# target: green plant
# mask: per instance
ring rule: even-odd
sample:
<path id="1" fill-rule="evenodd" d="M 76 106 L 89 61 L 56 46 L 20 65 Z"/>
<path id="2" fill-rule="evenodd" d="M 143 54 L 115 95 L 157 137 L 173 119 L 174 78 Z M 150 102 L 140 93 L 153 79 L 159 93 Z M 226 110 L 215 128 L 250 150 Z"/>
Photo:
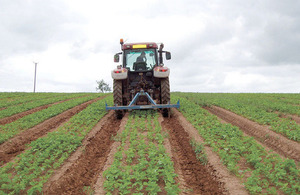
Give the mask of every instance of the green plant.
<path id="1" fill-rule="evenodd" d="M 74 151 L 80 146 L 83 139 L 87 134 L 106 113 L 105 109 L 105 101 L 112 101 L 112 97 L 110 96 L 102 100 L 96 102 L 90 105 L 85 109 L 72 117 L 69 121 L 55 131 L 47 134 L 47 136 L 38 139 L 30 143 L 28 149 L 23 153 L 17 156 L 15 160 L 1 167 L 0 174 L 0 185 L 2 190 L 7 193 L 16 194 L 24 194 L 28 188 L 27 194 L 41 192 L 44 182 L 45 184 L 55 169 L 59 167 L 69 156 Z"/>
<path id="2" fill-rule="evenodd" d="M 288 159 L 284 160 L 279 156 L 267 151 L 259 144 L 255 141 L 253 137 L 244 136 L 242 131 L 236 127 L 229 124 L 221 124 L 217 117 L 211 114 L 196 103 L 198 99 L 194 98 L 188 99 L 180 95 L 179 97 L 173 95 L 172 99 L 180 99 L 183 109 L 179 109 L 183 114 L 194 126 L 198 131 L 201 136 L 205 139 L 205 143 L 212 147 L 214 151 L 218 153 L 222 161 L 230 171 L 240 177 L 244 177 L 246 173 L 252 175 L 246 178 L 245 186 L 249 191 L 251 193 L 260 193 L 267 190 L 271 187 L 275 186 L 276 190 L 289 194 L 295 194 L 299 193 L 300 186 L 299 181 L 299 174 L 300 172 L 294 160 Z M 241 159 L 246 160 L 247 170 L 243 170 L 238 166 Z M 186 97 L 191 94 L 185 94 Z M 274 192 L 273 188 L 270 192 Z"/>
<path id="3" fill-rule="evenodd" d="M 129 194 L 139 194 L 144 191 L 151 194 L 156 194 L 162 191 L 158 184 L 158 180 L 162 179 L 165 183 L 164 190 L 169 194 L 178 194 L 179 190 L 178 186 L 175 182 L 175 176 L 173 164 L 170 157 L 166 153 L 163 143 L 164 143 L 164 137 L 161 131 L 161 127 L 158 121 L 158 113 L 151 111 L 133 111 L 130 115 L 124 131 L 116 137 L 122 137 L 120 146 L 115 154 L 113 165 L 109 168 L 103 174 L 105 178 L 104 187 L 108 194 L 112 193 Z M 124 149 L 126 144 L 127 150 Z M 125 159 L 121 158 L 125 155 Z"/>

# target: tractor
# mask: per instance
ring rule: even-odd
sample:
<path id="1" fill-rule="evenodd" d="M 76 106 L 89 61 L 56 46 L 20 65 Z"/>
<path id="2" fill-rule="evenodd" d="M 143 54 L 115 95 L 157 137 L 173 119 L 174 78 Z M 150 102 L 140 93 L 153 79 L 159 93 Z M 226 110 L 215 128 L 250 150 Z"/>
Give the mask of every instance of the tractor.
<path id="1" fill-rule="evenodd" d="M 117 68 L 111 71 L 111 75 L 113 79 L 113 92 L 114 106 L 110 107 L 106 104 L 106 110 L 115 110 L 116 116 L 119 120 L 122 118 L 126 110 L 143 109 L 159 109 L 164 117 L 170 116 L 170 108 L 174 107 L 179 109 L 179 101 L 175 104 L 170 104 L 170 88 L 169 79 L 170 69 L 163 64 L 163 54 L 165 54 L 166 61 L 171 59 L 171 53 L 163 50 L 164 44 L 160 42 L 159 49 L 157 43 L 152 42 L 136 43 L 124 43 L 123 39 L 120 39 L 121 48 L 122 52 L 116 53 L 114 56 L 114 62 L 120 62 L 120 55 L 122 55 L 122 65 L 118 65 Z"/>

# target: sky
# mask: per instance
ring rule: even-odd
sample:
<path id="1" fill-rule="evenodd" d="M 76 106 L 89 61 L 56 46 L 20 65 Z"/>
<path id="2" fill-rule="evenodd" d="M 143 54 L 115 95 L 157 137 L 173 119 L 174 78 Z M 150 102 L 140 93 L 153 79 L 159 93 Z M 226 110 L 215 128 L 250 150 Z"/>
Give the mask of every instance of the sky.
<path id="1" fill-rule="evenodd" d="M 164 43 L 164 50 L 171 52 L 173 58 L 164 64 L 171 69 L 170 80 L 171 91 L 194 92 L 227 92 L 296 93 L 300 93 L 300 0 L 242 0 L 142 0 L 112 0 L 108 1 L 90 0 L 0 0 L 0 92 L 33 92 L 35 63 L 37 62 L 37 75 L 36 92 L 96 92 L 97 80 L 103 79 L 112 87 L 111 71 L 119 64 L 113 62 L 113 55 L 120 51 L 119 39 L 123 38 L 126 43 L 139 42 L 151 42 Z"/>

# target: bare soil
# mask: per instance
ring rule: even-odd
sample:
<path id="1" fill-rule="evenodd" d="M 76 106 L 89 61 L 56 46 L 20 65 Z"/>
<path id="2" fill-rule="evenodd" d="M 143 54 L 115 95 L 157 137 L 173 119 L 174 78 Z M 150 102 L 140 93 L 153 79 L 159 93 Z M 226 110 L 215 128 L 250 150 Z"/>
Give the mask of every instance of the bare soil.
<path id="1" fill-rule="evenodd" d="M 65 100 L 59 101 L 54 103 L 41 106 L 31 109 L 27 111 L 16 114 L 12 116 L 7 117 L 0 119 L 0 125 L 4 125 L 15 121 L 28 115 L 39 111 L 47 108 L 54 105 L 65 102 L 69 100 L 70 100 L 72 99 L 67 99 Z M 81 97 L 76 97 L 76 98 L 80 98 Z M 75 99 L 75 98 L 71 98 L 74 99 Z"/>
<path id="2" fill-rule="evenodd" d="M 170 118 L 164 118 L 161 124 L 163 129 L 169 133 L 169 140 L 172 148 L 173 160 L 175 164 L 179 165 L 181 171 L 185 182 L 187 186 L 184 188 L 188 188 L 188 193 L 193 194 L 228 194 L 224 186 L 224 183 L 220 181 L 220 178 L 214 173 L 217 171 L 212 168 L 214 167 L 203 165 L 196 157 L 196 155 L 190 143 L 189 135 L 180 123 L 177 116 L 174 115 Z"/>
<path id="3" fill-rule="evenodd" d="M 117 120 L 112 110 L 108 115 L 101 119 L 99 123 L 94 127 L 88 137 L 84 142 L 82 147 L 75 152 L 71 157 L 69 161 L 60 169 L 56 171 L 51 179 L 46 184 L 43 189 L 44 194 L 84 194 L 83 189 L 88 189 L 93 187 L 96 182 L 98 177 L 104 166 L 110 151 L 110 148 L 114 141 L 111 136 L 115 136 L 120 127 L 121 120 Z"/>
<path id="4" fill-rule="evenodd" d="M 300 124 L 300 117 L 296 115 L 287 115 L 290 117 L 297 123 Z"/>
<path id="5" fill-rule="evenodd" d="M 34 127 L 24 131 L 0 145 L 0 162 L 4 164 L 8 162 L 26 149 L 26 144 L 28 144 L 33 141 L 47 134 L 47 133 L 55 130 L 61 125 L 68 121 L 70 118 L 84 109 L 89 105 L 103 98 L 104 97 L 100 97 L 93 100 L 91 100 L 68 110 L 60 114 L 45 121 Z"/>
<path id="6" fill-rule="evenodd" d="M 212 168 L 211 169 L 215 170 L 215 174 L 218 175 L 219 180 L 223 183 L 226 190 L 227 190 L 228 194 L 238 194 L 240 195 L 249 194 L 242 183 L 242 181 L 238 178 L 229 172 L 225 165 L 222 164 L 221 160 L 218 155 L 214 152 L 213 151 L 211 147 L 204 145 L 205 154 L 207 154 L 208 166 Z M 204 140 L 199 134 L 197 130 L 178 110 L 174 109 L 173 111 L 172 109 L 173 114 L 177 119 L 181 125 L 188 134 L 190 139 L 193 139 L 198 143 L 204 144 Z"/>
<path id="7" fill-rule="evenodd" d="M 285 114 L 281 114 L 278 116 L 285 118 L 290 118 L 296 122 L 296 123 L 300 124 L 300 117 L 296 115 Z"/>
<path id="8" fill-rule="evenodd" d="M 181 190 L 181 194 L 187 194 L 191 193 L 188 191 L 190 190 L 188 185 L 186 183 L 184 179 L 184 176 L 181 169 L 180 170 L 180 166 L 178 162 L 179 161 L 174 161 L 175 158 L 173 152 L 175 151 L 173 151 L 170 143 L 169 138 L 165 138 L 164 142 L 164 146 L 166 149 L 166 151 L 174 163 L 174 165 L 175 173 L 177 174 L 177 178 L 175 178 L 175 180 L 178 185 L 180 190 Z M 164 119 L 163 118 L 161 114 L 160 117 L 158 119 L 161 125 Z"/>
<path id="9" fill-rule="evenodd" d="M 94 195 L 100 195 L 105 194 L 104 185 L 103 187 L 104 181 L 103 172 L 109 168 L 113 163 L 114 159 L 114 156 L 117 151 L 118 147 L 122 144 L 121 143 L 120 141 L 116 141 L 111 145 L 109 155 L 108 153 L 107 159 L 103 168 L 98 177 L 97 181 L 94 186 Z M 128 111 L 123 118 L 121 124 L 120 123 L 120 128 L 117 133 L 117 134 L 121 134 L 124 129 L 128 119 L 128 113 L 129 115 Z"/>
<path id="10" fill-rule="evenodd" d="M 287 138 L 282 135 L 271 130 L 267 126 L 263 126 L 244 117 L 238 115 L 225 109 L 215 106 L 204 108 L 211 113 L 217 116 L 223 120 L 233 125 L 237 126 L 248 135 L 253 137 L 259 142 L 266 145 L 280 155 L 287 158 L 293 159 L 298 162 L 300 161 L 300 144 Z"/>
<path id="11" fill-rule="evenodd" d="M 60 102 L 56 102 L 58 103 L 50 104 L 42 106 L 32 109 L 31 109 L 27 111 L 16 114 L 12 116 L 7 117 L 0 119 L 0 125 L 4 125 L 15 121 L 23 117 L 33 113 L 47 108 L 55 104 L 62 103 Z"/>

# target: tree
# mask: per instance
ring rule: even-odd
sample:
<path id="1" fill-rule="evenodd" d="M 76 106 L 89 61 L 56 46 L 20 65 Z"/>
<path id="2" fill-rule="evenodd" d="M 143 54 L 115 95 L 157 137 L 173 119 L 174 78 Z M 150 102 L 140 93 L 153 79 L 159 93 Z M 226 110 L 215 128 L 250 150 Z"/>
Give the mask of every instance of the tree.
<path id="1" fill-rule="evenodd" d="M 111 90 L 111 89 L 107 83 L 102 79 L 101 81 L 96 81 L 98 86 L 97 85 L 96 90 L 98 90 L 102 92 L 102 93 L 105 92 L 103 93 L 107 92 L 110 92 Z"/>

